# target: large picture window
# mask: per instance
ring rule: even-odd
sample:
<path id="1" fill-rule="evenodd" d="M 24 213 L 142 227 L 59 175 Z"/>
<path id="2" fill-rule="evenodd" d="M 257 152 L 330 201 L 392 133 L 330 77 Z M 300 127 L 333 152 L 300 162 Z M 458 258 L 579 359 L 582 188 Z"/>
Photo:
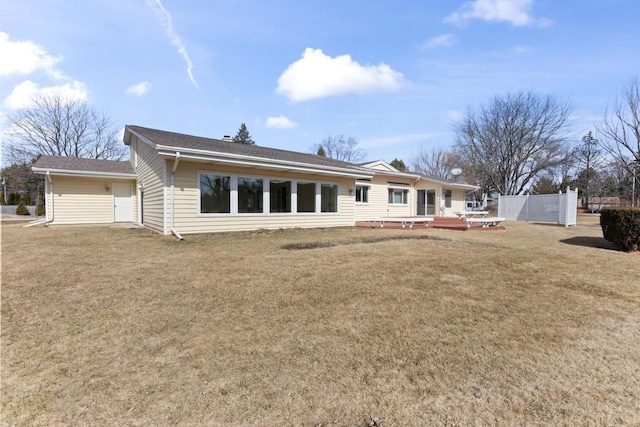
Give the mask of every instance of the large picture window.
<path id="1" fill-rule="evenodd" d="M 309 183 L 297 182 L 297 212 L 304 213 L 312 213 L 316 211 L 316 183 Z"/>
<path id="2" fill-rule="evenodd" d="M 313 214 L 338 212 L 339 185 L 314 181 L 296 181 L 284 178 L 279 178 L 264 176 L 246 176 L 216 172 L 199 171 L 197 176 L 199 193 L 199 215 L 205 216 L 218 214 L 237 215 L 257 215 L 291 213 Z"/>
<path id="3" fill-rule="evenodd" d="M 338 196 L 338 184 L 321 184 L 321 212 L 337 212 Z"/>
<path id="4" fill-rule="evenodd" d="M 270 182 L 270 213 L 276 213 L 291 212 L 291 181 L 278 180 L 272 179 Z"/>
<path id="5" fill-rule="evenodd" d="M 238 213 L 263 213 L 263 179 L 253 178 L 238 177 L 237 189 L 238 191 Z"/>
<path id="6" fill-rule="evenodd" d="M 217 175 L 213 174 L 200 174 L 200 213 L 230 213 L 230 176 Z"/>
<path id="7" fill-rule="evenodd" d="M 408 204 L 408 190 L 391 188 L 388 191 L 388 204 Z"/>

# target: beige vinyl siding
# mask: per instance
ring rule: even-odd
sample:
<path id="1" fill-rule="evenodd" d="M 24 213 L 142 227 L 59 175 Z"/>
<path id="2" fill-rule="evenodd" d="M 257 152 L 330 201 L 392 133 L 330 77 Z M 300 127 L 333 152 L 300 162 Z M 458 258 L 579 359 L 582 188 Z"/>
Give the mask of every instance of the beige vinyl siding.
<path id="1" fill-rule="evenodd" d="M 133 220 L 137 215 L 137 200 L 135 194 L 135 180 L 116 180 L 112 178 L 98 178 L 53 176 L 53 192 L 47 201 L 53 205 L 53 224 L 97 224 L 113 222 L 113 196 L 111 187 L 114 182 L 130 184 L 132 188 Z"/>
<path id="2" fill-rule="evenodd" d="M 388 197 L 389 181 L 393 182 L 411 184 L 410 180 L 393 176 L 376 175 L 371 181 L 369 193 L 369 202 L 365 204 L 359 203 L 355 204 L 356 214 L 356 221 L 369 221 L 381 217 L 387 217 L 391 216 L 396 217 L 410 216 L 414 210 L 412 206 L 415 200 L 414 193 L 410 188 L 408 194 L 408 203 L 404 205 L 388 204 Z"/>
<path id="3" fill-rule="evenodd" d="M 454 189 L 450 188 L 452 191 L 452 199 L 451 208 L 446 208 L 444 212 L 444 216 L 451 217 L 456 216 L 454 212 L 464 211 L 464 197 L 465 191 L 462 189 Z M 443 190 L 447 189 L 446 185 Z"/>
<path id="4" fill-rule="evenodd" d="M 354 188 L 354 179 L 313 175 L 245 168 L 231 167 L 181 161 L 176 171 L 175 178 L 175 228 L 180 234 L 238 231 L 299 227 L 303 228 L 349 226 L 354 226 L 354 195 L 349 193 L 349 188 Z M 260 177 L 279 178 L 309 182 L 334 183 L 339 185 L 338 213 L 292 213 L 230 214 L 202 215 L 199 211 L 199 189 L 198 172 L 214 173 L 250 177 Z M 169 215 L 171 206 L 171 191 L 169 187 L 167 194 Z"/>
<path id="5" fill-rule="evenodd" d="M 414 197 L 414 202 L 417 196 L 416 194 L 417 190 L 435 190 L 435 205 L 436 209 L 435 216 L 456 217 L 455 212 L 464 211 L 464 200 L 465 190 L 443 186 L 442 184 L 432 182 L 432 181 L 421 179 L 415 184 Z M 443 212 L 440 207 L 445 205 L 444 196 L 444 191 L 448 189 L 452 190 L 452 204 L 451 208 L 445 208 Z M 412 206 L 412 212 L 416 213 L 416 206 Z"/>
<path id="6" fill-rule="evenodd" d="M 417 192 L 419 190 L 431 190 L 435 191 L 435 215 L 426 215 L 429 216 L 441 216 L 441 212 L 440 208 L 443 194 L 442 193 L 442 189 L 440 185 L 424 179 L 420 179 L 419 181 L 415 183 L 414 190 L 413 189 L 414 197 L 414 204 L 416 206 L 412 206 L 412 214 L 416 214 L 417 210 Z"/>
<path id="7" fill-rule="evenodd" d="M 143 206 L 143 224 L 147 227 L 161 233 L 164 233 L 164 174 L 165 162 L 157 153 L 155 149 L 134 136 L 130 143 L 136 154 L 134 162 L 136 173 L 138 177 L 138 185 L 142 184 L 143 188 L 142 202 Z"/>

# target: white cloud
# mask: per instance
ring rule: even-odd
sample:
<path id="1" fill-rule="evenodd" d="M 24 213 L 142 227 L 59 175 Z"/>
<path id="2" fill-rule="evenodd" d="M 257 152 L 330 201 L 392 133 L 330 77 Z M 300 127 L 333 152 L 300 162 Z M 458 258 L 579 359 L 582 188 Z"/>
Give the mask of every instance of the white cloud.
<path id="1" fill-rule="evenodd" d="M 128 94 L 132 94 L 138 96 L 140 96 L 145 94 L 150 91 L 152 84 L 146 81 L 145 82 L 141 82 L 128 88 L 127 87 L 126 93 Z"/>
<path id="2" fill-rule="evenodd" d="M 289 66 L 278 79 L 277 93 L 287 96 L 291 101 L 302 101 L 336 95 L 342 95 L 350 93 L 366 94 L 382 92 L 392 92 L 400 89 L 404 79 L 402 73 L 393 70 L 387 65 L 382 63 L 376 66 L 367 65 L 363 66 L 352 60 L 351 55 L 343 55 L 333 58 L 324 54 L 320 49 L 306 48 L 300 59 Z"/>
<path id="3" fill-rule="evenodd" d="M 86 101 L 88 98 L 88 92 L 86 86 L 82 82 L 75 81 L 61 85 L 39 88 L 38 85 L 30 80 L 26 80 L 15 87 L 9 96 L 3 100 L 3 104 L 4 108 L 13 109 L 27 108 L 33 105 L 33 97 L 50 95 L 54 93 L 62 95 L 65 99 L 81 101 Z"/>
<path id="4" fill-rule="evenodd" d="M 535 18 L 531 15 L 531 11 L 533 4 L 533 0 L 472 0 L 464 3 L 459 10 L 452 13 L 443 20 L 447 23 L 460 24 L 472 19 L 479 19 L 487 21 L 504 22 L 508 22 L 515 26 L 524 26 L 536 24 L 540 26 L 545 26 L 551 23 L 549 20 L 542 18 Z"/>
<path id="5" fill-rule="evenodd" d="M 446 33 L 442 35 L 431 38 L 424 43 L 421 47 L 422 51 L 423 50 L 431 49 L 439 47 L 449 47 L 454 45 L 458 40 L 451 34 Z"/>
<path id="6" fill-rule="evenodd" d="M 165 29 L 167 35 L 170 39 L 172 44 L 178 49 L 178 53 L 183 59 L 187 67 L 187 73 L 191 82 L 197 87 L 199 87 L 192 73 L 194 67 L 187 51 L 186 47 L 178 35 L 173 28 L 172 20 L 172 16 L 165 8 L 160 0 L 147 0 L 147 5 L 155 9 L 160 19 L 160 23 Z"/>
<path id="7" fill-rule="evenodd" d="M 444 113 L 449 119 L 455 122 L 457 122 L 462 121 L 465 117 L 465 115 L 461 112 L 457 110 L 448 110 Z"/>
<path id="8" fill-rule="evenodd" d="M 12 41 L 7 33 L 0 32 L 0 64 L 0 76 L 15 74 L 30 74 L 38 70 L 43 70 L 50 76 L 57 79 L 64 78 L 64 74 L 55 67 L 62 59 L 61 55 L 56 57 L 49 55 L 43 47 L 31 41 Z"/>
<path id="9" fill-rule="evenodd" d="M 268 128 L 291 128 L 296 127 L 299 125 L 285 116 L 279 116 L 277 117 L 268 117 L 265 122 L 265 126 Z"/>

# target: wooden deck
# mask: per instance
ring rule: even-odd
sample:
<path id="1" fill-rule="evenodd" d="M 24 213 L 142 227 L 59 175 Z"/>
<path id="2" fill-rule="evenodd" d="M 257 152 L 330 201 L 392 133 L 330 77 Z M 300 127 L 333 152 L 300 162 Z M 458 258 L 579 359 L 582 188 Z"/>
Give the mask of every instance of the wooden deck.
<path id="1" fill-rule="evenodd" d="M 504 230 L 505 226 L 483 227 L 480 224 L 468 227 L 467 222 L 463 219 L 452 217 L 434 217 L 434 220 L 427 225 L 419 224 L 415 224 L 412 229 L 424 229 L 430 228 L 447 229 L 462 231 L 491 231 Z M 384 222 L 384 228 L 380 227 L 380 223 L 376 221 L 356 221 L 356 227 L 380 229 L 403 229 L 402 224 L 398 222 Z M 411 230 L 408 226 L 405 230 Z"/>

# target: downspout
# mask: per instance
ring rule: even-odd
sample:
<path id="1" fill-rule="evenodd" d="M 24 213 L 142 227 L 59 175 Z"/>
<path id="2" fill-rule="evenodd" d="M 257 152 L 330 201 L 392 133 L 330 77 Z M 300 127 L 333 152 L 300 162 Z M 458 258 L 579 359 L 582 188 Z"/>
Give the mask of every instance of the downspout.
<path id="1" fill-rule="evenodd" d="M 174 226 L 175 214 L 174 216 L 175 210 L 175 172 L 179 163 L 180 157 L 180 153 L 176 151 L 176 156 L 174 162 L 171 172 L 171 220 L 170 229 L 171 233 L 175 235 L 179 240 L 183 240 L 183 237 L 175 230 Z"/>
<path id="2" fill-rule="evenodd" d="M 43 224 L 47 226 L 53 221 L 53 217 L 49 222 L 48 217 L 49 205 L 46 201 L 48 193 L 49 187 L 50 185 L 53 193 L 53 184 L 50 177 L 50 173 L 48 170 L 46 174 L 45 187 L 45 219 L 39 219 L 34 220 L 23 226 L 23 228 L 26 228 Z M 52 216 L 53 214 L 53 208 L 52 210 Z M 53 204 L 53 201 L 50 203 Z"/>
<path id="3" fill-rule="evenodd" d="M 51 207 L 47 204 L 45 204 L 46 213 L 46 217 L 48 220 L 49 214 L 49 206 L 51 209 L 51 219 L 47 221 L 44 225 L 47 226 L 54 221 L 54 188 L 52 180 L 50 175 L 50 171 L 46 171 L 46 177 L 49 189 L 50 189 L 51 197 Z"/>

